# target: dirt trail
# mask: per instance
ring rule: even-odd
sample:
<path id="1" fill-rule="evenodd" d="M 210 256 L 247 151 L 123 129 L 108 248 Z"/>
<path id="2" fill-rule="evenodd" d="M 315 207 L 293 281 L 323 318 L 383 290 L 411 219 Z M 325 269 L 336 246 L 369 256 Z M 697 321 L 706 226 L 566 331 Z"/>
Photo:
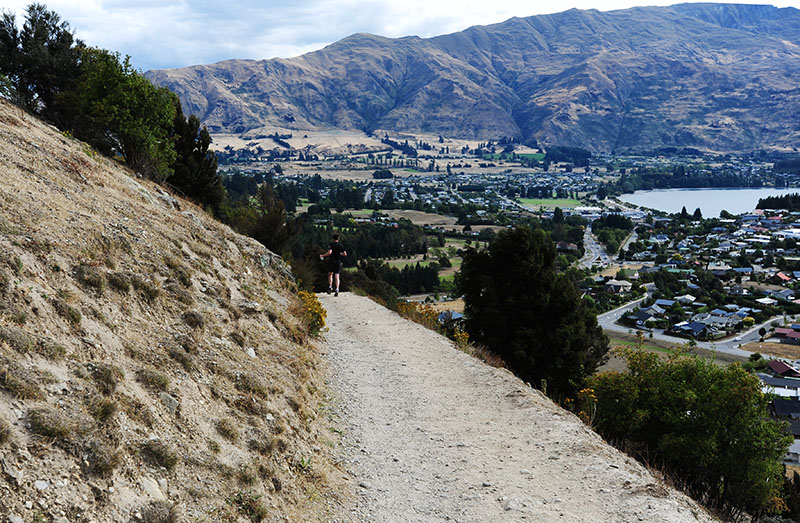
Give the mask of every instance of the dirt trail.
<path id="1" fill-rule="evenodd" d="M 325 346 L 331 366 L 331 387 L 336 395 L 345 444 L 343 466 L 358 487 L 359 499 L 340 516 L 341 521 L 464 521 L 665 522 L 714 521 L 689 498 L 663 486 L 646 469 L 606 444 L 578 420 L 504 370 L 492 368 L 455 349 L 448 340 L 385 309 L 366 298 L 344 293 L 337 297 L 322 294 L 321 299 L 329 314 Z"/>

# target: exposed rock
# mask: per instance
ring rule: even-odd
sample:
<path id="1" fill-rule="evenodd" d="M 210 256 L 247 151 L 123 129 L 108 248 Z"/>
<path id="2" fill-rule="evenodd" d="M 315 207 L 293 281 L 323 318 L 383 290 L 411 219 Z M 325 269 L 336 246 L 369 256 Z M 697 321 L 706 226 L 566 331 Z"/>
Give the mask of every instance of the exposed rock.
<path id="1" fill-rule="evenodd" d="M 167 499 L 160 487 L 158 483 L 153 478 L 145 477 L 140 480 L 140 483 L 143 489 L 148 495 L 151 498 L 156 501 L 164 501 Z"/>

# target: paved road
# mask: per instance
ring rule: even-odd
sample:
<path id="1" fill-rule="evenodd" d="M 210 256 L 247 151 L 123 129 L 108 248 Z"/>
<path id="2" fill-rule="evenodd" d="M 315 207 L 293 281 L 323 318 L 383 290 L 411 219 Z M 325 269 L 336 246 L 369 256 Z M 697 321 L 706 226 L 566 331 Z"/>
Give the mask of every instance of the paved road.
<path id="1" fill-rule="evenodd" d="M 608 255 L 600 243 L 595 238 L 591 231 L 590 227 L 587 227 L 584 235 L 584 246 L 585 252 L 584 256 L 579 262 L 579 267 L 584 267 L 589 268 L 595 265 L 609 265 L 611 261 Z"/>
<path id="2" fill-rule="evenodd" d="M 711 342 L 697 341 L 697 347 L 743 357 L 748 357 L 753 353 L 741 349 L 740 345 L 759 340 L 758 330 L 762 327 L 769 328 L 771 322 L 779 319 L 783 320 L 783 316 L 776 316 L 737 335 L 728 339 Z M 624 333 L 636 332 L 636 329 L 622 325 L 616 323 L 620 318 L 637 307 L 644 301 L 644 297 L 598 316 L 598 323 L 605 331 Z M 678 344 L 686 343 L 686 339 L 664 334 L 662 329 L 653 329 L 653 338 L 666 342 Z M 648 284 L 648 293 L 652 292 L 652 284 Z"/>

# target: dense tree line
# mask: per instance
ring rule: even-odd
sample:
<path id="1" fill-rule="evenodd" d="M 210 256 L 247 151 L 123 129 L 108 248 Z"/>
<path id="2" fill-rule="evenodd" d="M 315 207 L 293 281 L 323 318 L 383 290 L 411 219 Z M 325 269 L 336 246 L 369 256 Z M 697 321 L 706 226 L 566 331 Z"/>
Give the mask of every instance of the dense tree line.
<path id="1" fill-rule="evenodd" d="M 758 209 L 785 209 L 791 211 L 800 210 L 800 193 L 790 193 L 792 194 L 787 194 L 771 196 L 760 198 L 756 207 Z"/>
<path id="2" fill-rule="evenodd" d="M 544 161 L 548 163 L 555 163 L 564 162 L 572 164 L 576 166 L 584 167 L 589 165 L 592 155 L 590 151 L 578 147 L 558 146 L 554 146 L 547 148 Z"/>
<path id="3" fill-rule="evenodd" d="M 561 398 L 575 395 L 587 376 L 591 375 L 604 358 L 608 348 L 608 341 L 597 323 L 596 317 L 581 298 L 573 280 L 565 274 L 556 272 L 556 247 L 543 231 L 523 226 L 501 231 L 486 250 L 465 249 L 458 286 L 465 300 L 465 325 L 471 339 L 486 346 L 501 357 L 518 376 L 536 386 L 546 388 L 548 394 Z"/>
<path id="4" fill-rule="evenodd" d="M 14 13 L 4 12 L 0 21 L 0 72 L 5 78 L 4 95 L 19 106 L 53 123 L 60 129 L 86 142 L 103 154 L 120 158 L 138 173 L 160 182 L 167 182 L 182 193 L 211 208 L 217 208 L 224 197 L 220 181 L 216 174 L 216 159 L 208 149 L 210 137 L 205 129 L 201 129 L 196 119 L 185 119 L 177 96 L 166 89 L 156 87 L 130 65 L 129 58 L 106 50 L 89 47 L 74 38 L 69 24 L 43 5 L 35 3 L 28 6 L 22 29 L 18 28 Z"/>
<path id="5" fill-rule="evenodd" d="M 591 226 L 593 232 L 609 253 L 617 253 L 622 243 L 633 229 L 633 223 L 631 219 L 619 214 L 609 214 L 594 221 Z"/>
<path id="6" fill-rule="evenodd" d="M 674 188 L 743 187 L 762 187 L 768 182 L 775 182 L 775 176 L 744 173 L 739 172 L 733 169 L 702 169 L 677 165 L 671 169 L 654 169 L 641 167 L 622 174 L 618 180 L 605 186 L 605 191 L 610 194 L 616 194 L 631 193 L 637 190 L 644 190 Z"/>

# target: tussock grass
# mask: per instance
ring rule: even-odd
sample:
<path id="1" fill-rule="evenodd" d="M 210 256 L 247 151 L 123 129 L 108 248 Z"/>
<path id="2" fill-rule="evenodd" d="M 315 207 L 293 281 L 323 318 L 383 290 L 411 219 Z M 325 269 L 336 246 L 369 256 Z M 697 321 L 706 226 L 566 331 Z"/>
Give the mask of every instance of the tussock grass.
<path id="1" fill-rule="evenodd" d="M 124 378 L 124 373 L 120 368 L 110 364 L 104 363 L 98 363 L 93 369 L 92 376 L 100 392 L 107 395 L 113 394 L 119 384 Z"/>
<path id="2" fill-rule="evenodd" d="M 252 394 L 266 399 L 268 396 L 268 389 L 265 383 L 258 377 L 251 373 L 243 372 L 235 375 L 234 382 L 236 389 L 242 392 Z"/>
<path id="3" fill-rule="evenodd" d="M 192 372 L 195 368 L 194 362 L 192 357 L 186 350 L 181 347 L 174 346 L 169 349 L 169 353 L 170 357 L 177 361 L 187 372 Z"/>
<path id="4" fill-rule="evenodd" d="M 4 418 L 0 417 L 0 446 L 1 446 L 10 441 L 12 432 L 11 425 Z"/>
<path id="5" fill-rule="evenodd" d="M 80 311 L 68 304 L 64 299 L 58 298 L 53 298 L 51 303 L 55 311 L 69 322 L 72 326 L 76 327 L 81 324 L 82 318 Z"/>
<path id="6" fill-rule="evenodd" d="M 33 433 L 50 438 L 57 439 L 65 439 L 72 435 L 77 427 L 76 423 L 71 417 L 57 409 L 49 407 L 31 409 L 28 413 L 28 419 L 30 423 L 30 429 Z"/>
<path id="7" fill-rule="evenodd" d="M 86 452 L 86 460 L 89 464 L 89 470 L 95 474 L 102 476 L 109 476 L 120 463 L 121 459 L 119 453 L 112 447 L 98 440 L 94 440 L 87 445 Z"/>
<path id="8" fill-rule="evenodd" d="M 90 265 L 83 264 L 78 266 L 74 269 L 74 273 L 77 280 L 84 285 L 95 289 L 102 293 L 106 285 L 106 278 L 104 273 L 97 267 Z"/>
<path id="9" fill-rule="evenodd" d="M 94 418 L 100 423 L 105 423 L 111 419 L 116 413 L 119 407 L 116 401 L 109 398 L 100 396 L 93 399 L 89 405 L 89 411 Z"/>
<path id="10" fill-rule="evenodd" d="M 167 391 L 170 384 L 169 378 L 165 375 L 151 368 L 142 368 L 137 373 L 137 380 L 144 385 L 149 388 L 161 391 Z"/>
<path id="11" fill-rule="evenodd" d="M 130 282 L 133 288 L 149 303 L 151 303 L 157 299 L 161 292 L 161 290 L 158 284 L 139 275 L 135 274 L 130 276 Z"/>
<path id="12" fill-rule="evenodd" d="M 43 399 L 44 395 L 39 386 L 42 378 L 35 371 L 25 368 L 6 358 L 0 358 L 0 386 L 16 397 L 22 399 Z"/>
<path id="13" fill-rule="evenodd" d="M 108 285 L 113 289 L 124 294 L 126 294 L 130 292 L 132 285 L 130 276 L 124 273 L 118 272 L 112 272 L 107 275 Z"/>
<path id="14" fill-rule="evenodd" d="M 52 339 L 46 338 L 37 343 L 34 349 L 37 353 L 53 361 L 59 361 L 66 355 L 66 348 Z"/>
<path id="15" fill-rule="evenodd" d="M 160 440 L 147 440 L 141 444 L 139 451 L 140 455 L 147 461 L 157 466 L 163 467 L 168 470 L 173 470 L 179 461 L 178 455 L 172 447 L 166 443 Z"/>
<path id="16" fill-rule="evenodd" d="M 231 418 L 222 418 L 217 421 L 216 425 L 216 429 L 219 434 L 230 441 L 235 442 L 239 439 L 240 435 L 237 426 L 236 422 Z"/>
<path id="17" fill-rule="evenodd" d="M 146 506 L 141 510 L 142 520 L 146 523 L 177 523 L 181 521 L 179 511 L 177 506 L 167 501 L 153 501 Z"/>
<path id="18" fill-rule="evenodd" d="M 254 521 L 260 521 L 266 518 L 269 514 L 267 509 L 261 501 L 262 496 L 251 491 L 240 491 L 227 500 L 237 508 L 240 513 Z"/>
<path id="19" fill-rule="evenodd" d="M 34 338 L 23 330 L 16 327 L 8 326 L 0 326 L 0 340 L 6 342 L 11 348 L 20 353 L 27 353 L 33 350 L 35 346 L 35 342 Z"/>
<path id="20" fill-rule="evenodd" d="M 183 313 L 181 317 L 184 322 L 189 326 L 193 328 L 201 328 L 205 325 L 205 320 L 202 314 L 197 311 L 191 310 Z"/>

